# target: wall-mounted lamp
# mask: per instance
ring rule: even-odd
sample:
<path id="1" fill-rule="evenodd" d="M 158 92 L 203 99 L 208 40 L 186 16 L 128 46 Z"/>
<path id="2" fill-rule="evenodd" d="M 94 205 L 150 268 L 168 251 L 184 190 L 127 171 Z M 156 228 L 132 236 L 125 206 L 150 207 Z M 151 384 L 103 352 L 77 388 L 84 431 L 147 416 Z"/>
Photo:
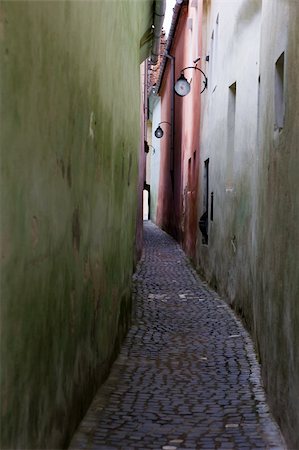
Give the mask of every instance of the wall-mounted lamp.
<path id="1" fill-rule="evenodd" d="M 168 123 L 166 124 L 172 125 L 169 122 L 165 121 L 161 122 L 160 122 L 154 133 L 156 138 L 160 139 L 161 138 L 162 138 L 164 134 L 163 130 L 160 125 L 163 123 Z"/>
<path id="2" fill-rule="evenodd" d="M 182 97 L 187 95 L 190 91 L 191 88 L 190 83 L 185 77 L 183 72 L 187 69 L 194 69 L 198 70 L 202 73 L 204 78 L 203 83 L 204 86 L 200 93 L 202 93 L 207 87 L 207 83 L 208 81 L 206 76 L 204 72 L 195 65 L 196 66 L 189 66 L 183 69 L 182 69 L 180 77 L 178 79 L 175 84 L 174 89 L 176 94 Z"/>
<path id="3" fill-rule="evenodd" d="M 151 146 L 153 154 L 155 154 L 155 150 L 156 151 L 154 147 L 150 144 L 148 144 L 149 149 Z"/>

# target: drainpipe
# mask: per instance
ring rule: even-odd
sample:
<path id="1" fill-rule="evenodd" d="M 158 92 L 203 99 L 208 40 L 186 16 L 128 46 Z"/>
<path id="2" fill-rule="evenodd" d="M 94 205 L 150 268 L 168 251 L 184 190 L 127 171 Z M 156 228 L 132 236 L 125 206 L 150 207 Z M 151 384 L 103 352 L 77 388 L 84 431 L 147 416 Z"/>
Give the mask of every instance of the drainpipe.
<path id="1" fill-rule="evenodd" d="M 151 64 L 153 65 L 157 64 L 159 55 L 160 55 L 160 42 L 163 22 L 164 20 L 166 5 L 166 0 L 156 0 L 155 2 L 154 19 L 153 27 L 154 31 L 151 56 Z"/>
<path id="2" fill-rule="evenodd" d="M 171 78 L 170 82 L 171 86 L 171 120 L 170 118 L 171 126 L 171 135 L 170 158 L 170 173 L 171 177 L 172 189 L 173 197 L 174 195 L 174 137 L 175 129 L 174 131 L 175 107 L 175 93 L 174 89 L 175 71 L 175 57 L 172 55 L 167 51 L 165 53 L 166 58 L 170 59 L 171 65 Z"/>
<path id="3" fill-rule="evenodd" d="M 148 74 L 149 66 L 148 61 L 146 58 L 144 65 L 144 91 L 143 95 L 144 95 L 143 101 L 144 105 L 143 104 L 144 110 L 144 140 L 147 141 L 147 130 L 148 110 L 148 98 L 147 94 L 148 86 Z"/>

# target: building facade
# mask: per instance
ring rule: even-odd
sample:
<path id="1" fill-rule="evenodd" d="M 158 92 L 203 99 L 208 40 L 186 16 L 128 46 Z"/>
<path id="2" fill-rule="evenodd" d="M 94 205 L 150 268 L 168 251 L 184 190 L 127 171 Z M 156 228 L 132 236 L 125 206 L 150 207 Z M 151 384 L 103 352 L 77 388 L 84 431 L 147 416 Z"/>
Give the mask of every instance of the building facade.
<path id="1" fill-rule="evenodd" d="M 297 1 L 261 0 L 192 0 L 177 5 L 178 17 L 173 19 L 174 31 L 168 44 L 175 58 L 175 80 L 179 75 L 181 68 L 191 65 L 200 56 L 200 66 L 208 78 L 208 88 L 200 95 L 201 86 L 195 87 L 196 75 L 185 72 L 187 80 L 192 77 L 190 92 L 185 98 L 175 98 L 174 141 L 174 169 L 172 182 L 170 161 L 171 141 L 167 135 L 161 139 L 161 157 L 159 190 L 156 222 L 177 239 L 195 263 L 198 270 L 241 316 L 254 339 L 262 366 L 262 373 L 272 410 L 291 448 L 299 448 L 298 424 L 299 420 L 299 289 L 299 183 L 298 179 L 299 161 L 299 77 L 297 68 L 299 64 L 299 30 L 298 25 L 299 5 Z M 173 88 L 169 58 L 160 80 L 161 120 L 171 121 L 171 94 Z M 171 182 L 175 186 L 172 197 Z"/>
<path id="2" fill-rule="evenodd" d="M 202 86 L 202 80 L 198 71 L 188 68 L 185 74 L 192 82 L 192 93 L 186 100 L 174 94 L 173 85 L 184 67 L 195 66 L 195 60 L 200 66 L 201 40 L 199 26 L 201 22 L 202 4 L 195 0 L 191 2 L 184 1 L 175 3 L 173 18 L 165 52 L 156 86 L 156 94 L 160 101 L 156 100 L 155 104 L 157 109 L 161 103 L 160 119 L 155 113 L 152 129 L 152 139 L 158 147 L 160 160 L 159 171 L 159 183 L 151 187 L 153 197 L 157 199 L 153 204 L 153 216 L 157 224 L 175 237 L 182 245 L 189 256 L 194 259 L 197 239 L 197 209 L 200 121 L 200 93 Z M 164 134 L 158 143 L 154 133 L 160 121 Z M 156 177 L 156 170 L 152 168 L 152 177 Z"/>
<path id="3" fill-rule="evenodd" d="M 138 158 L 143 129 L 140 125 L 140 63 L 150 55 L 153 30 L 154 5 L 152 1 L 133 2 L 85 1 L 34 2 L 26 1 L 1 1 L 0 20 L 1 73 L 1 369 L 1 448 L 64 448 L 100 384 L 106 376 L 130 321 L 131 303 L 131 278 L 136 258 L 136 245 Z"/>
<path id="4" fill-rule="evenodd" d="M 299 448 L 298 422 L 299 417 L 299 266 L 296 262 L 299 256 L 299 184 L 298 180 L 299 158 L 298 148 L 299 98 L 298 53 L 299 35 L 298 22 L 299 6 L 297 2 L 263 1 L 242 1 L 237 2 L 203 1 L 203 53 L 210 56 L 205 68 L 209 81 L 209 87 L 202 104 L 199 214 L 208 213 L 207 241 L 199 234 L 197 253 L 198 269 L 243 317 L 254 338 L 261 360 L 263 377 L 273 411 L 291 448 Z"/>

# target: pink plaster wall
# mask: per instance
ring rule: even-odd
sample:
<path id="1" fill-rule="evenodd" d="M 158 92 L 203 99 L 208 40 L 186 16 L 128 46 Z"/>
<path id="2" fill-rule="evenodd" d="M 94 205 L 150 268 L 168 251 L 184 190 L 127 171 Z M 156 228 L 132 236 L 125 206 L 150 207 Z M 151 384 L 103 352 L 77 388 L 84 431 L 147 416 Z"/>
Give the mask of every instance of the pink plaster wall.
<path id="1" fill-rule="evenodd" d="M 175 96 L 174 147 L 174 190 L 172 190 L 170 171 L 170 148 L 171 142 L 170 127 L 166 125 L 165 130 L 167 130 L 161 141 L 161 160 L 157 217 L 157 224 L 175 237 L 182 245 L 184 249 L 191 258 L 195 258 L 195 252 L 197 232 L 197 221 L 199 154 L 200 104 L 201 77 L 199 71 L 191 70 L 185 73 L 188 79 L 192 78 L 191 91 L 189 95 L 183 98 Z M 193 59 L 200 55 L 201 49 L 201 32 L 202 2 L 198 0 L 198 8 L 187 6 L 182 7 L 176 30 L 173 44 L 170 52 L 175 58 L 175 80 L 179 77 L 181 69 L 193 64 Z M 161 99 L 161 121 L 170 121 L 171 99 L 172 92 L 171 79 L 171 65 L 168 59 L 160 91 Z M 194 25 L 198 21 L 198 30 L 190 30 L 190 17 Z"/>

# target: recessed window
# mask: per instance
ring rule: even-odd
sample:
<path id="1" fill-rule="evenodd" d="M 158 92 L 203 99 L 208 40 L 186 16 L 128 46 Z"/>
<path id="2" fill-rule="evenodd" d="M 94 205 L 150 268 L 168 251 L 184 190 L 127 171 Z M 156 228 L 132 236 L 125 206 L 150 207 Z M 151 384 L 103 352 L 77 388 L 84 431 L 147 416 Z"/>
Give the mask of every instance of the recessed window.
<path id="1" fill-rule="evenodd" d="M 285 106 L 284 89 L 284 68 L 285 64 L 284 63 L 285 57 L 283 52 L 276 62 L 275 67 L 275 129 L 281 130 L 284 125 Z"/>
<path id="2" fill-rule="evenodd" d="M 203 203 L 204 211 L 208 212 L 209 196 L 209 159 L 207 159 L 204 163 L 204 188 Z"/>
<path id="3" fill-rule="evenodd" d="M 258 89 L 257 94 L 257 138 L 258 140 L 260 125 L 260 105 L 261 87 L 261 78 L 260 74 L 258 78 L 258 82 L 257 89 Z"/>
<path id="4" fill-rule="evenodd" d="M 204 211 L 200 218 L 199 222 L 199 226 L 202 236 L 202 244 L 207 245 L 208 245 L 209 240 L 208 235 L 208 218 L 209 196 L 209 159 L 207 159 L 204 163 L 204 171 L 203 176 L 204 174 L 203 196 L 203 209 Z"/>
<path id="5" fill-rule="evenodd" d="M 230 143 L 229 144 L 232 149 L 234 147 L 235 129 L 236 108 L 236 83 L 233 83 L 229 88 L 228 109 L 228 134 L 230 139 Z"/>
<path id="6" fill-rule="evenodd" d="M 228 99 L 228 103 L 227 126 L 227 147 L 226 170 L 226 189 L 232 189 L 233 179 L 234 154 L 235 150 L 235 133 L 236 111 L 236 104 L 237 86 L 236 82 L 229 86 Z"/>

